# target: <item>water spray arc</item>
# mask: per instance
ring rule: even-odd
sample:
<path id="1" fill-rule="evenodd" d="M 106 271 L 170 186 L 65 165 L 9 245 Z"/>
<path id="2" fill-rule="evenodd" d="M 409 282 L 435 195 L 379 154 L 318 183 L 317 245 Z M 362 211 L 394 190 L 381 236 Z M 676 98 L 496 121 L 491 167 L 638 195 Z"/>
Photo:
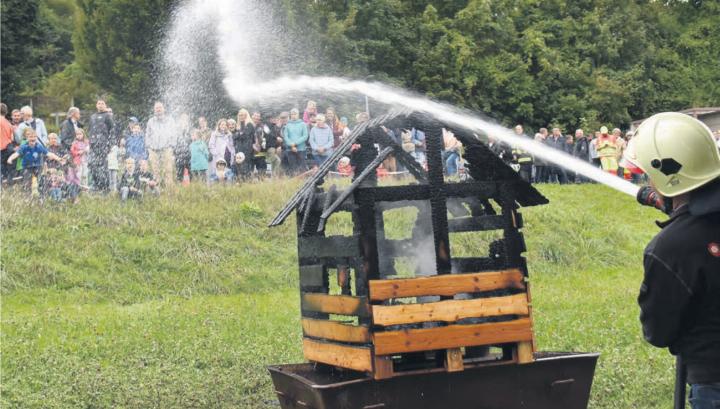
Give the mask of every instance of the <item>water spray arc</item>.
<path id="1" fill-rule="evenodd" d="M 484 132 L 497 138 L 510 145 L 520 147 L 538 157 L 562 167 L 575 171 L 591 179 L 634 197 L 637 193 L 638 187 L 618 177 L 603 171 L 587 163 L 528 138 L 517 136 L 510 130 L 500 125 L 475 117 L 449 105 L 414 95 L 408 92 L 384 84 L 350 80 L 333 77 L 315 77 L 302 76 L 294 78 L 287 77 L 264 83 L 251 86 L 241 82 L 242 79 L 230 77 L 224 82 L 231 97 L 238 101 L 247 101 L 251 95 L 258 96 L 280 95 L 284 92 L 293 92 L 310 91 L 318 88 L 335 93 L 346 93 L 351 92 L 369 96 L 374 99 L 392 105 L 399 105 L 420 111 L 476 132 Z"/>
<path id="2" fill-rule="evenodd" d="M 225 73 L 223 83 L 230 97 L 237 103 L 280 101 L 287 96 L 321 92 L 329 99 L 345 97 L 350 94 L 366 96 L 387 105 L 408 107 L 469 130 L 488 134 L 512 146 L 517 146 L 539 158 L 578 173 L 590 179 L 632 196 L 636 196 L 638 187 L 618 177 L 605 172 L 585 162 L 525 137 L 519 137 L 507 128 L 447 104 L 435 101 L 400 88 L 376 82 L 369 82 L 338 77 L 287 76 L 271 79 L 263 78 L 262 65 L 255 60 L 263 51 L 263 44 L 292 44 L 289 34 L 281 30 L 268 30 L 268 21 L 274 18 L 269 6 L 252 0 L 231 1 L 227 0 L 191 0 L 183 5 L 176 13 L 167 41 L 166 58 L 174 66 L 179 54 L 190 60 L 184 41 L 177 41 L 177 38 L 191 38 L 198 20 L 211 16 L 216 20 L 214 38 L 220 65 Z M 176 84 L 170 89 L 182 89 L 187 84 Z"/>

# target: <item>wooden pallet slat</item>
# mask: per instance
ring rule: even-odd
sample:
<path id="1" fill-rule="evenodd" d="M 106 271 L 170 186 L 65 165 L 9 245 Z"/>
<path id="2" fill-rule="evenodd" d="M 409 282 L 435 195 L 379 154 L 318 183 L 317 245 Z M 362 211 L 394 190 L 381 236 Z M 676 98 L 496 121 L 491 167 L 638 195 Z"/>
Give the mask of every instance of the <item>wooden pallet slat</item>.
<path id="1" fill-rule="evenodd" d="M 301 306 L 303 311 L 309 311 L 333 314 L 356 316 L 366 317 L 369 316 L 369 304 L 366 297 L 361 297 L 341 295 L 332 295 L 317 293 L 302 293 L 301 298 Z"/>
<path id="2" fill-rule="evenodd" d="M 515 358 L 517 362 L 521 364 L 530 363 L 534 361 L 534 353 L 533 349 L 534 349 L 532 341 L 521 342 L 517 343 L 515 353 L 516 357 Z"/>
<path id="3" fill-rule="evenodd" d="M 373 368 L 372 354 L 370 348 L 357 346 L 359 347 L 322 342 L 304 338 L 303 341 L 303 352 L 306 359 L 313 361 L 360 371 L 372 372 Z"/>
<path id="4" fill-rule="evenodd" d="M 427 303 L 386 306 L 372 305 L 372 316 L 374 324 L 384 326 L 435 321 L 453 322 L 466 318 L 479 318 L 506 315 L 516 315 L 527 316 L 529 311 L 526 293 L 516 294 L 517 295 L 461 300 L 450 300 Z"/>
<path id="5" fill-rule="evenodd" d="M 525 277 L 519 269 L 501 271 L 476 273 L 439 275 L 430 277 L 421 277 L 405 279 L 375 280 L 370 280 L 369 284 L 370 292 L 370 300 L 375 301 L 382 301 L 394 298 L 399 298 L 436 295 L 441 296 L 451 296 L 461 293 L 471 293 L 511 288 L 525 290 Z"/>
<path id="6" fill-rule="evenodd" d="M 376 355 L 387 355 L 399 353 L 427 351 L 472 346 L 489 345 L 527 341 L 531 341 L 533 336 L 530 318 L 522 318 L 516 320 L 503 322 L 466 325 L 453 325 L 442 327 L 419 329 L 408 329 L 396 331 L 377 332 L 373 334 L 373 341 Z"/>
<path id="7" fill-rule="evenodd" d="M 375 356 L 374 361 L 374 367 L 373 376 L 375 380 L 387 379 L 394 376 L 394 371 L 392 359 L 389 357 Z"/>
<path id="8" fill-rule="evenodd" d="M 449 372 L 455 372 L 464 370 L 463 354 L 461 348 L 451 348 L 446 351 L 446 357 L 444 365 L 446 370 Z"/>
<path id="9" fill-rule="evenodd" d="M 362 326 L 350 325 L 335 321 L 315 319 L 303 318 L 302 323 L 303 332 L 305 336 L 344 342 L 361 343 L 367 343 L 371 342 L 371 336 L 368 326 Z"/>

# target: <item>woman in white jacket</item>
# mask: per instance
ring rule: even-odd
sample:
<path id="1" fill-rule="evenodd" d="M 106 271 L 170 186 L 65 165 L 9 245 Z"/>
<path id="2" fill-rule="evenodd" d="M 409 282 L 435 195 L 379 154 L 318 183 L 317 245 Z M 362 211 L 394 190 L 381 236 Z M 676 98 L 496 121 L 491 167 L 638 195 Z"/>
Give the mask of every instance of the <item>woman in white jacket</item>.
<path id="1" fill-rule="evenodd" d="M 216 164 L 219 159 L 224 159 L 229 166 L 233 166 L 235 155 L 235 150 L 231 134 L 228 128 L 226 119 L 220 119 L 217 124 L 216 130 L 211 135 L 209 142 L 209 150 L 212 156 L 212 158 L 209 169 L 212 177 L 215 171 Z"/>

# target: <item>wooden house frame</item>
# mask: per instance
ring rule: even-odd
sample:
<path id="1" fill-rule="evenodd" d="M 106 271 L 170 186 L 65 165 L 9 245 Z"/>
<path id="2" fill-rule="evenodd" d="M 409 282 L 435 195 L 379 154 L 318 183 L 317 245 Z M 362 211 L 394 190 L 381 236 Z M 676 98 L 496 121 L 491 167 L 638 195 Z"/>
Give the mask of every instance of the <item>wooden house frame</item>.
<path id="1" fill-rule="evenodd" d="M 404 372 L 445 370 L 458 371 L 470 366 L 503 362 L 522 363 L 532 361 L 535 350 L 527 264 L 522 254 L 526 250 L 522 234 L 523 219 L 518 207 L 545 204 L 548 200 L 492 152 L 476 135 L 416 112 L 397 110 L 358 125 L 277 215 L 269 226 L 280 225 L 294 210 L 297 217 L 298 248 L 304 356 L 311 361 L 346 369 L 366 372 L 377 379 L 388 378 Z M 408 256 L 408 249 L 431 237 L 434 265 L 430 274 L 387 279 L 395 258 Z M 443 128 L 451 129 L 463 144 L 470 179 L 462 182 L 446 182 L 442 167 Z M 501 236 L 490 243 L 487 257 L 453 257 L 450 236 L 455 233 L 498 231 Z M 426 135 L 427 172 L 383 130 L 382 126 L 392 129 L 422 129 Z M 417 208 L 417 220 L 411 238 L 402 241 L 386 238 L 383 213 L 401 207 Z M 330 169 L 353 145 L 360 148 L 353 150 L 355 174 L 351 185 L 341 191 L 334 185 L 325 190 L 321 185 Z M 416 178 L 412 184 L 398 186 L 378 186 L 376 169 L 390 154 Z M 336 212 L 351 212 L 353 224 L 352 235 L 325 235 L 326 227 Z M 497 347 L 500 353 L 490 354 L 490 347 Z"/>

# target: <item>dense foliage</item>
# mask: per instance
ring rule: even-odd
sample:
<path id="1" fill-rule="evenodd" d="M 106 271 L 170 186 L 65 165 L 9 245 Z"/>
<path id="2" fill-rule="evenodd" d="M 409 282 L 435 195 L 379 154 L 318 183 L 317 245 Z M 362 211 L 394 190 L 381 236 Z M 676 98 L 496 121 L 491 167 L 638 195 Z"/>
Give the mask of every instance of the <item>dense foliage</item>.
<path id="1" fill-rule="evenodd" d="M 552 1 L 522 0 L 499 1 L 485 0 L 455 1 L 372 0 L 365 2 L 328 2 L 317 7 L 328 10 L 324 15 L 324 40 L 341 73 L 349 66 L 357 70 L 393 79 L 403 85 L 435 97 L 489 113 L 506 122 L 543 126 L 549 123 L 565 126 L 596 125 L 599 121 L 619 125 L 660 110 L 676 110 L 694 106 L 718 105 L 720 99 L 720 3 L 713 1 L 637 1 L 616 0 Z"/>
<path id="2" fill-rule="evenodd" d="M 340 0 L 306 1 L 272 0 L 282 26 L 293 33 L 305 51 L 303 62 L 294 68 L 310 74 L 335 74 L 389 81 L 449 102 L 485 112 L 508 124 L 521 122 L 533 127 L 555 124 L 565 127 L 627 124 L 631 120 L 662 110 L 678 110 L 693 106 L 720 105 L 720 3 L 716 1 L 590 0 L 431 0 Z M 77 16 L 73 19 L 43 19 L 42 9 L 62 1 L 3 1 L 3 98 L 12 102 L 34 89 L 58 90 L 72 81 L 86 93 L 104 91 L 121 106 L 145 105 L 156 93 L 153 76 L 161 30 L 178 0 L 76 0 Z M 58 55 L 73 56 L 73 51 L 42 56 L 67 44 L 65 30 L 73 24 L 74 62 L 63 71 L 69 59 L 58 59 Z M 48 89 L 47 75 L 60 71 L 64 77 Z M 63 95 L 79 98 L 66 86 Z"/>
<path id="3" fill-rule="evenodd" d="M 3 0 L 0 5 L 1 24 L 1 81 L 3 102 L 14 108 L 27 103 L 31 97 L 35 95 L 53 73 L 60 71 L 73 61 L 73 48 L 71 40 L 73 30 L 74 0 L 47 0 L 42 2 L 21 0 Z"/>

